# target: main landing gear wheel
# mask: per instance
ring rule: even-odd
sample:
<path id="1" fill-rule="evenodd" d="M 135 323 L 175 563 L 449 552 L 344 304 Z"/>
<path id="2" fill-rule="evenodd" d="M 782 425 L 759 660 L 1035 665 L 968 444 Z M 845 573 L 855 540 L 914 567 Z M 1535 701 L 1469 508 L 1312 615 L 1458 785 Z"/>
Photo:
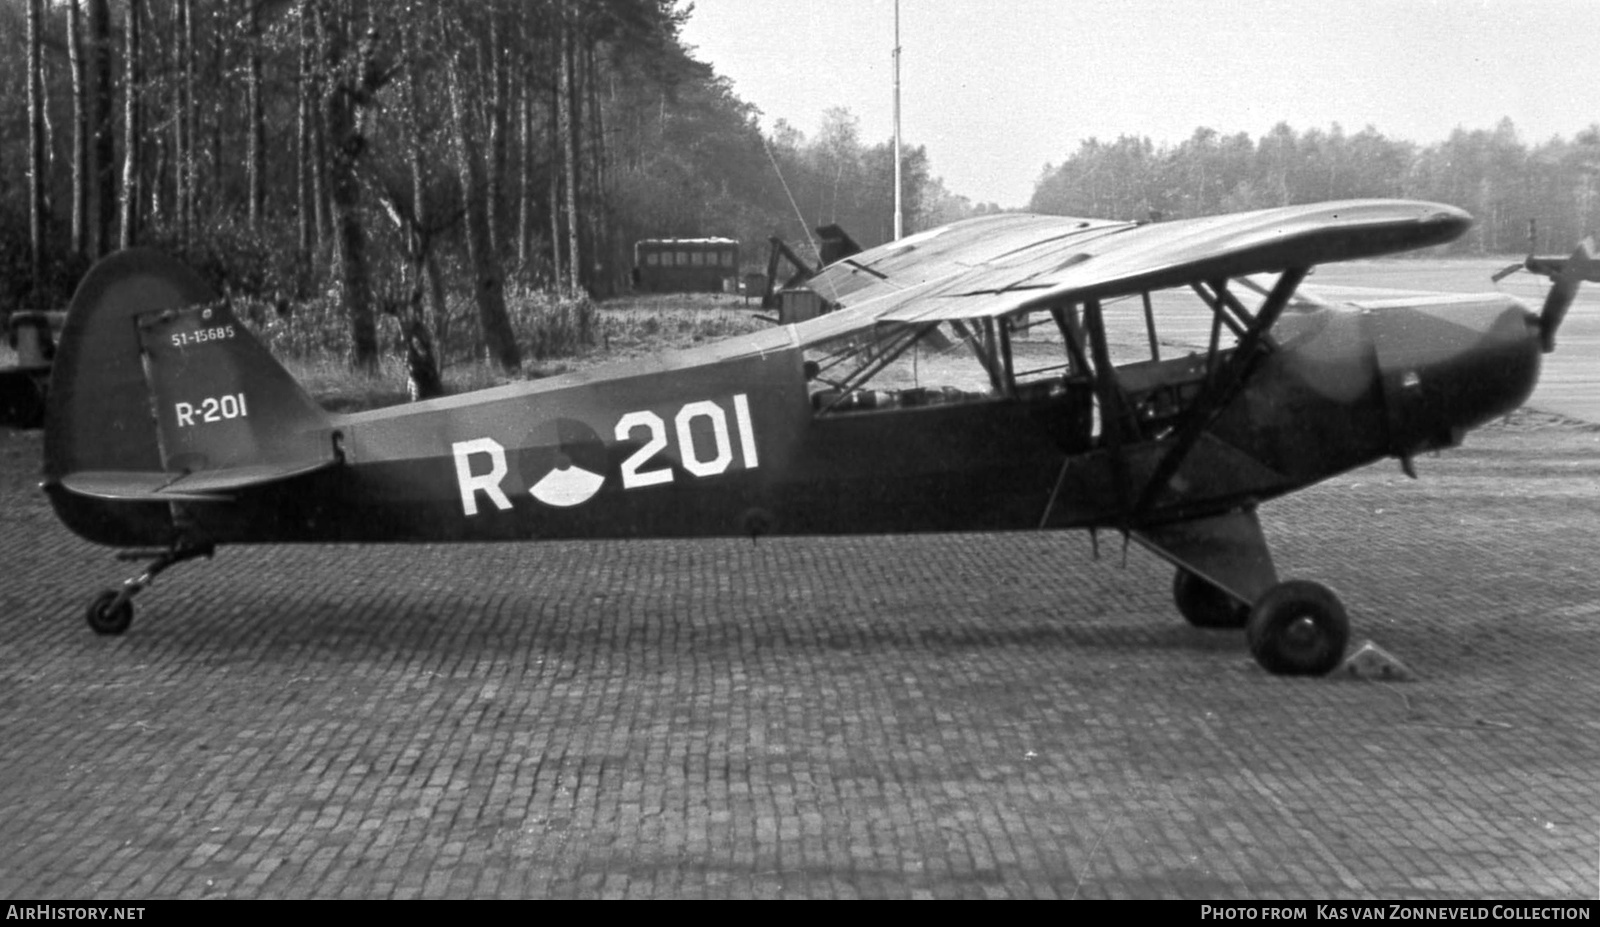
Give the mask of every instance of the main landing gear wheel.
<path id="1" fill-rule="evenodd" d="M 86 618 L 90 626 L 98 635 L 119 635 L 127 631 L 133 618 L 133 602 L 114 590 L 106 590 L 96 595 L 91 601 L 86 612 Z"/>
<path id="2" fill-rule="evenodd" d="M 1258 599 L 1250 611 L 1246 632 L 1250 650 L 1260 665 L 1272 673 L 1284 675 L 1324 675 L 1341 662 L 1349 637 L 1349 620 L 1343 606 L 1331 590 L 1314 582 L 1292 580 L 1272 587 Z"/>
<path id="3" fill-rule="evenodd" d="M 1173 597 L 1178 610 L 1189 623 L 1195 627 L 1211 629 L 1237 629 L 1245 626 L 1250 614 L 1249 606 L 1239 601 L 1219 587 L 1186 569 L 1178 568 L 1173 581 Z"/>

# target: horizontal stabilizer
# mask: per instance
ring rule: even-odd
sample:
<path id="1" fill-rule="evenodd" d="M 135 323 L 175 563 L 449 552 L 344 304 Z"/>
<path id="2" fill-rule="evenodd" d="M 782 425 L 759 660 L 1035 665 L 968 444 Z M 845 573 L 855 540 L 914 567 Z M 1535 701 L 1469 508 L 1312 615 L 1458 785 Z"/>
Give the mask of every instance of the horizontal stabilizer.
<path id="1" fill-rule="evenodd" d="M 324 461 L 252 465 L 184 474 L 155 471 L 86 471 L 67 475 L 59 481 L 64 488 L 79 495 L 106 500 L 136 502 L 225 502 L 231 499 L 230 493 L 276 483 L 334 466 L 338 461 L 330 458 Z"/>

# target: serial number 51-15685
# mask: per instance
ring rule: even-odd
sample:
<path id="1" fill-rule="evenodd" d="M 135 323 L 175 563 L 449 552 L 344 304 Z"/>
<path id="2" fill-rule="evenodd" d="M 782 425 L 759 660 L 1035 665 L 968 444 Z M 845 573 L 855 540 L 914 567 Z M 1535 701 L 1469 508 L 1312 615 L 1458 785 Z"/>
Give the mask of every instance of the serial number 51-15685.
<path id="1" fill-rule="evenodd" d="M 222 326 L 172 334 L 171 340 L 174 347 L 181 348 L 192 345 L 235 338 L 235 330 L 233 325 Z"/>

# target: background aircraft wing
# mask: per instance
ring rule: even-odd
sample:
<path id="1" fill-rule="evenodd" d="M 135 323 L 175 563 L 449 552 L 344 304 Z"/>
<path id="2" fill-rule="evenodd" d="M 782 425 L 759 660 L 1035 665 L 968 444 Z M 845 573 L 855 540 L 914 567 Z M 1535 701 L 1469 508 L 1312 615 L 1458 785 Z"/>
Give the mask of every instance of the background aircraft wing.
<path id="1" fill-rule="evenodd" d="M 1464 211 L 1443 204 L 1395 200 L 1353 200 L 1272 209 L 1144 225 L 1046 216 L 1000 215 L 958 223 L 875 248 L 829 266 L 807 285 L 849 313 L 854 322 L 915 323 L 1003 316 L 1057 303 L 1102 299 L 1207 280 L 1273 272 L 1333 261 L 1371 257 L 1444 243 L 1461 235 L 1473 221 Z"/>

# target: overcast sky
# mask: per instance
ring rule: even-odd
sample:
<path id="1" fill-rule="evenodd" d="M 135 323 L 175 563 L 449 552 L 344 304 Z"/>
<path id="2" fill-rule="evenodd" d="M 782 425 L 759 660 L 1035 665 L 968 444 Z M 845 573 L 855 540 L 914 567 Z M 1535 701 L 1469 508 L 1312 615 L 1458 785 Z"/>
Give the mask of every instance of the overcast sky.
<path id="1" fill-rule="evenodd" d="M 1024 207 L 1045 163 L 1061 163 L 1084 138 L 1134 134 L 1176 144 L 1202 125 L 1259 137 L 1281 120 L 1300 130 L 1339 123 L 1351 134 L 1370 124 L 1388 136 L 1427 143 L 1445 139 L 1454 128 L 1493 128 L 1501 117 L 1511 117 L 1525 143 L 1570 136 L 1600 119 L 1600 0 L 901 0 L 902 139 L 927 147 L 934 171 L 952 192 L 1008 207 Z M 732 80 L 738 96 L 762 110 L 764 129 L 783 119 L 814 136 L 828 107 L 847 106 L 858 118 L 867 144 L 891 138 L 894 0 L 697 0 L 682 37 L 698 57 Z"/>

